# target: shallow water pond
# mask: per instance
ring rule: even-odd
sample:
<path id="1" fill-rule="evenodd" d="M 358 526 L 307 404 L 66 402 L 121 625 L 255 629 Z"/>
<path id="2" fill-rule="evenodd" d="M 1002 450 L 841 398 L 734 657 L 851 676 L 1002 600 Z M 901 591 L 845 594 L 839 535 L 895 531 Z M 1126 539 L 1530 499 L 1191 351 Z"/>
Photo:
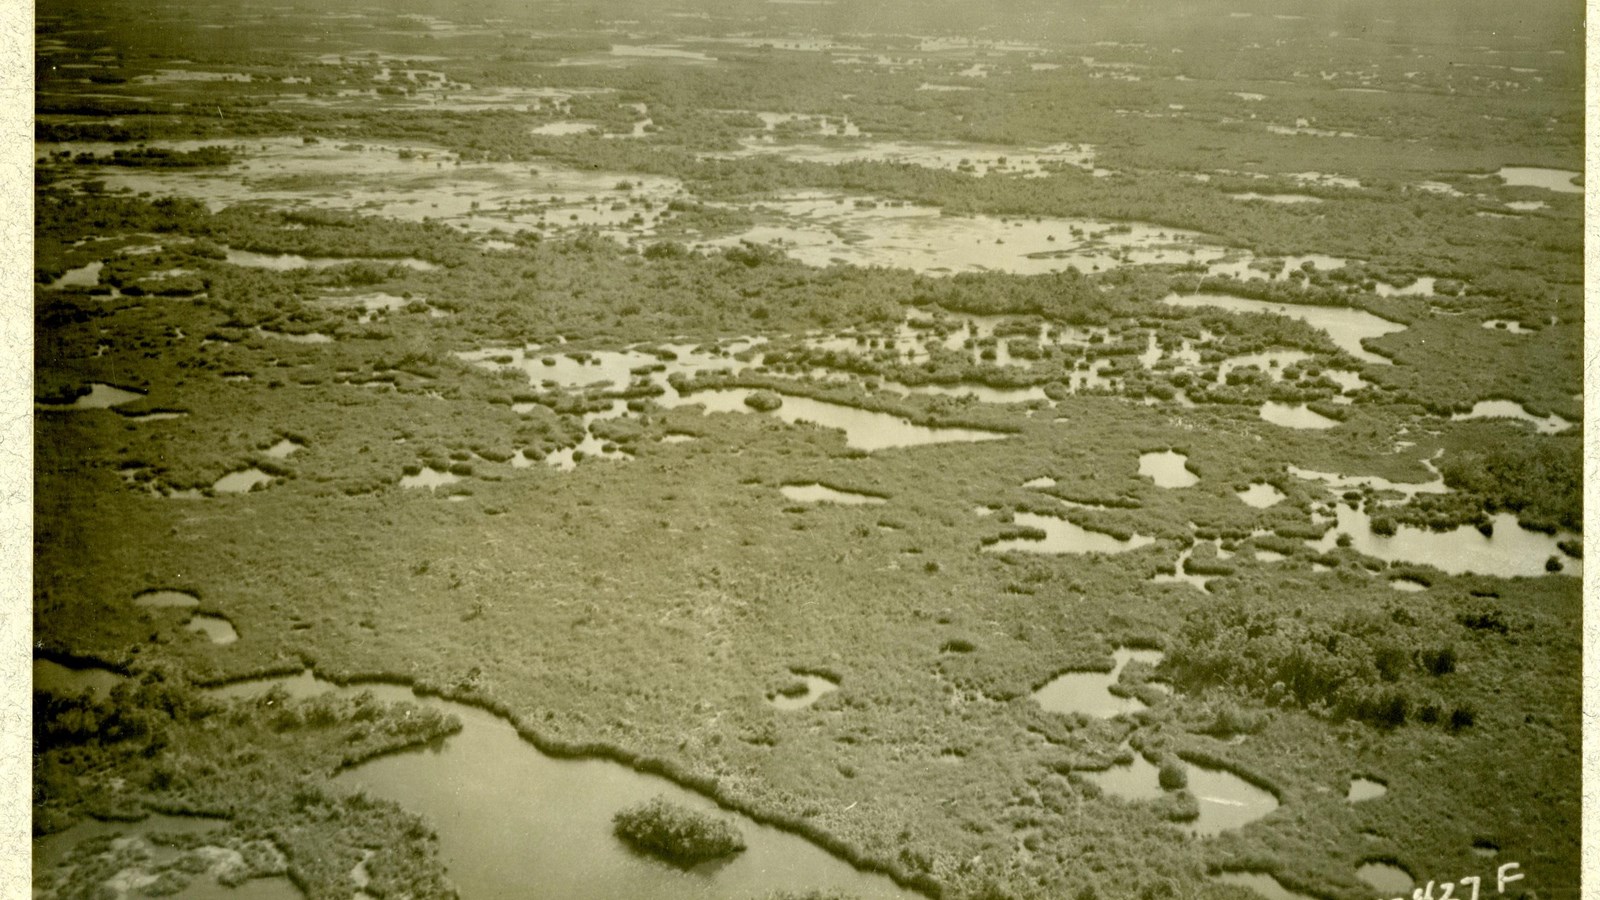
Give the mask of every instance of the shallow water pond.
<path id="1" fill-rule="evenodd" d="M 1203 836 L 1216 834 L 1243 826 L 1267 815 L 1280 805 L 1275 795 L 1226 770 L 1208 768 L 1192 762 L 1187 764 L 1188 774 L 1188 788 L 1199 801 L 1200 815 L 1189 827 L 1193 833 Z"/>
<path id="2" fill-rule="evenodd" d="M 1282 885 L 1273 875 L 1261 872 L 1234 871 L 1219 873 L 1214 879 L 1219 882 L 1247 888 L 1259 894 L 1267 900 L 1315 900 L 1312 896 L 1291 890 Z"/>
<path id="3" fill-rule="evenodd" d="M 1123 713 L 1132 712 L 1147 708 L 1137 698 L 1116 696 L 1109 691 L 1110 686 L 1116 684 L 1128 662 L 1135 660 L 1152 665 L 1159 664 L 1164 655 L 1159 651 L 1118 648 L 1113 652 L 1114 666 L 1110 672 L 1088 671 L 1076 671 L 1060 674 L 1036 690 L 1031 696 L 1047 711 L 1067 714 L 1080 713 L 1099 718 L 1110 718 Z"/>
<path id="4" fill-rule="evenodd" d="M 1273 281 L 1287 281 L 1293 272 L 1306 270 L 1308 266 L 1313 270 L 1329 271 L 1345 267 L 1349 262 L 1343 258 L 1322 254 L 1310 254 L 1298 256 L 1257 258 L 1252 254 L 1232 254 L 1220 261 L 1212 263 L 1207 268 L 1207 275 L 1226 275 L 1246 281 L 1263 278 Z"/>
<path id="5" fill-rule="evenodd" d="M 1037 529 L 1044 532 L 1044 538 L 1009 538 L 984 546 L 984 552 L 999 553 L 1017 551 L 1052 554 L 1122 553 L 1154 543 L 1155 538 L 1135 533 L 1125 541 L 1108 534 L 1087 529 L 1063 518 L 1018 511 L 1013 518 L 1016 526 Z"/>
<path id="6" fill-rule="evenodd" d="M 1568 170 L 1533 167 L 1506 166 L 1494 173 L 1509 187 L 1533 187 L 1561 193 L 1583 193 L 1584 188 L 1581 182 L 1582 173 Z"/>
<path id="7" fill-rule="evenodd" d="M 1403 296 L 1433 296 L 1437 279 L 1432 276 L 1421 276 L 1405 287 L 1397 287 L 1380 281 L 1375 283 L 1374 290 L 1377 295 L 1382 297 Z"/>
<path id="8" fill-rule="evenodd" d="M 1378 476 L 1348 476 L 1335 473 L 1326 473 L 1303 469 L 1290 465 L 1287 472 L 1300 479 L 1319 481 L 1338 491 L 1343 491 L 1358 488 L 1371 488 L 1378 491 L 1390 491 L 1402 494 L 1408 498 L 1418 494 L 1444 494 L 1450 491 L 1440 476 L 1429 482 L 1393 482 Z"/>
<path id="9" fill-rule="evenodd" d="M 462 897 L 589 898 L 636 897 L 739 900 L 776 891 L 832 890 L 864 898 L 920 899 L 921 895 L 900 888 L 887 877 L 860 871 L 805 839 L 716 807 L 712 801 L 666 780 L 607 760 L 551 758 L 520 737 L 508 722 L 486 711 L 436 698 L 423 698 L 398 685 L 359 685 L 340 689 L 302 674 L 295 690 L 310 693 L 334 690 L 352 695 L 370 689 L 380 700 L 417 702 L 459 717 L 464 730 L 434 746 L 372 760 L 340 774 L 336 780 L 424 815 L 438 832 L 440 853 Z M 631 850 L 612 834 L 612 815 L 657 796 L 734 821 L 749 845 L 741 854 L 684 870 Z M 263 680 L 223 688 L 218 695 L 249 696 L 268 690 L 275 681 Z"/>
<path id="10" fill-rule="evenodd" d="M 1186 468 L 1187 456 L 1173 451 L 1143 453 L 1139 458 L 1139 475 L 1151 478 L 1158 487 L 1173 489 L 1189 487 L 1199 482 L 1199 478 Z"/>
<path id="11" fill-rule="evenodd" d="M 810 673 L 795 673 L 796 678 L 805 685 L 806 691 L 790 696 L 779 692 L 769 696 L 769 702 L 775 707 L 785 710 L 793 710 L 807 707 L 813 704 L 823 695 L 838 689 L 838 684 L 830 679 Z"/>
<path id="12" fill-rule="evenodd" d="M 1098 786 L 1103 793 L 1131 801 L 1144 801 L 1160 799 L 1165 793 L 1159 783 L 1159 768 L 1140 753 L 1134 752 L 1130 763 L 1113 765 L 1107 769 L 1099 771 L 1083 771 L 1081 775 Z"/>
<path id="13" fill-rule="evenodd" d="M 1286 496 L 1276 486 L 1263 482 L 1255 482 L 1244 490 L 1236 493 L 1240 500 L 1253 508 L 1262 509 L 1269 508 L 1284 500 Z"/>
<path id="14" fill-rule="evenodd" d="M 1226 384 L 1229 373 L 1237 369 L 1252 367 L 1259 369 L 1274 381 L 1283 381 L 1283 369 L 1293 364 L 1310 358 L 1310 354 L 1300 351 L 1271 351 L 1228 358 L 1218 364 L 1217 384 Z"/>
<path id="15" fill-rule="evenodd" d="M 1582 561 L 1565 558 L 1557 546 L 1558 541 L 1577 537 L 1567 532 L 1548 535 L 1522 528 L 1511 513 L 1498 513 L 1491 517 L 1493 537 L 1486 537 L 1475 527 L 1468 525 L 1440 532 L 1400 524 L 1392 537 L 1372 532 L 1370 515 L 1341 502 L 1336 508 L 1336 523 L 1323 538 L 1306 543 L 1321 552 L 1330 552 L 1336 548 L 1338 534 L 1343 533 L 1352 536 L 1351 548 L 1364 555 L 1387 561 L 1432 566 L 1451 575 L 1468 573 L 1505 577 L 1536 577 L 1546 574 L 1545 563 L 1551 556 L 1562 556 L 1564 566 L 1563 574 L 1581 576 Z"/>
<path id="16" fill-rule="evenodd" d="M 163 589 L 141 592 L 135 596 L 133 601 L 137 606 L 145 608 L 192 608 L 199 605 L 199 600 L 196 595 L 181 591 Z"/>
<path id="17" fill-rule="evenodd" d="M 839 490 L 816 483 L 783 485 L 779 489 L 783 495 L 798 502 L 815 503 L 830 503 L 846 505 L 879 505 L 887 502 L 885 498 L 866 494 Z"/>
<path id="18" fill-rule="evenodd" d="M 279 441 L 263 452 L 269 457 L 281 459 L 289 456 L 305 446 L 293 440 L 285 438 Z"/>
<path id="19" fill-rule="evenodd" d="M 69 270 L 48 285 L 53 288 L 82 287 L 93 287 L 99 283 L 99 274 L 104 265 L 104 261 L 96 261 Z"/>
<path id="20" fill-rule="evenodd" d="M 285 271 L 326 268 L 355 263 L 367 263 L 379 265 L 399 265 L 419 271 L 431 271 L 437 268 L 434 264 L 416 258 L 398 258 L 394 259 L 309 257 L 285 253 L 260 253 L 229 248 L 226 252 L 226 261 L 237 266 Z"/>
<path id="21" fill-rule="evenodd" d="M 1160 572 L 1154 575 L 1148 580 L 1152 583 L 1179 583 L 1188 584 L 1205 592 L 1209 592 L 1209 582 L 1214 576 L 1203 576 L 1186 571 L 1186 565 L 1194 552 L 1194 546 L 1190 546 L 1182 551 L 1176 560 L 1172 573 Z"/>
<path id="22" fill-rule="evenodd" d="M 963 428 L 921 426 L 892 415 L 794 395 L 783 395 L 783 405 L 769 414 L 792 424 L 804 421 L 844 431 L 848 446 L 868 451 L 951 442 L 976 442 L 1003 439 L 1010 436 L 1002 433 Z M 752 392 L 746 388 L 701 391 L 674 399 L 662 398 L 663 405 L 674 406 L 701 404 L 710 412 L 752 412 L 744 401 Z"/>
<path id="23" fill-rule="evenodd" d="M 1213 307 L 1232 312 L 1246 313 L 1267 312 L 1299 319 L 1328 333 L 1334 344 L 1357 358 L 1370 363 L 1389 364 L 1390 359 L 1364 349 L 1361 341 L 1404 330 L 1406 326 L 1358 309 L 1268 302 L 1218 293 L 1199 293 L 1190 295 L 1170 294 L 1162 301 L 1170 305 L 1191 308 Z"/>
<path id="24" fill-rule="evenodd" d="M 581 459 L 599 459 L 619 461 L 633 459 L 633 456 L 617 448 L 607 449 L 607 443 L 590 434 L 574 447 L 565 448 L 551 452 L 544 459 L 545 464 L 566 472 L 575 471 Z"/>
<path id="25" fill-rule="evenodd" d="M 142 399 L 145 394 L 101 383 L 95 382 L 90 384 L 90 392 L 76 397 L 70 404 L 39 404 L 41 408 L 49 410 L 76 410 L 109 408 Z"/>
<path id="26" fill-rule="evenodd" d="M 305 344 L 324 344 L 333 342 L 333 337 L 320 332 L 286 332 L 269 329 L 258 326 L 254 329 L 257 333 L 270 338 Z"/>
<path id="27" fill-rule="evenodd" d="M 1509 418 L 1526 422 L 1532 425 L 1539 434 L 1553 434 L 1563 432 L 1574 424 L 1559 416 L 1553 414 L 1544 418 L 1537 417 L 1528 412 L 1521 404 L 1506 400 L 1484 400 L 1475 404 L 1471 411 L 1464 413 L 1457 413 L 1450 416 L 1453 421 L 1481 419 Z"/>
<path id="28" fill-rule="evenodd" d="M 1199 817 L 1180 826 L 1198 836 L 1214 835 L 1246 825 L 1271 813 L 1279 804 L 1275 795 L 1230 772 L 1185 761 L 1183 765 L 1187 774 L 1187 788 L 1198 801 Z M 1097 784 L 1105 793 L 1135 801 L 1159 799 L 1165 793 L 1159 784 L 1159 768 L 1139 753 L 1134 753 L 1132 761 L 1124 765 L 1115 765 L 1101 772 L 1082 772 L 1083 776 Z"/>
<path id="29" fill-rule="evenodd" d="M 760 343 L 760 339 L 740 339 L 715 345 L 659 344 L 660 355 L 646 349 L 602 350 L 567 352 L 543 351 L 539 348 L 488 349 L 457 354 L 464 360 L 491 367 L 506 366 L 522 369 L 534 386 L 552 385 L 563 388 L 600 387 L 618 390 L 626 388 L 637 379 L 644 379 L 667 390 L 670 397 L 676 394 L 667 381 L 673 375 L 718 370 L 734 373 L 759 365 L 758 358 L 742 360 L 734 357 Z"/>
<path id="30" fill-rule="evenodd" d="M 566 136 L 589 133 L 598 130 L 598 125 L 592 122 L 572 121 L 555 121 L 530 128 L 529 133 L 536 136 Z"/>
<path id="31" fill-rule="evenodd" d="M 563 58 L 556 63 L 560 66 L 608 66 L 627 65 L 636 60 L 693 63 L 715 63 L 717 59 L 704 53 L 666 45 L 618 45 L 612 45 L 608 51 L 587 53 L 579 56 Z"/>
<path id="32" fill-rule="evenodd" d="M 1035 402 L 1048 400 L 1048 396 L 1042 387 L 1036 386 L 1021 388 L 996 388 L 985 385 L 964 383 L 954 384 L 936 384 L 906 385 L 889 381 L 881 384 L 882 389 L 894 393 L 962 397 L 971 397 L 981 402 L 999 404 Z"/>
<path id="33" fill-rule="evenodd" d="M 247 469 L 233 472 L 223 476 L 213 484 L 213 490 L 220 493 L 242 493 L 249 492 L 258 485 L 268 484 L 273 480 L 272 476 L 254 467 Z"/>
<path id="34" fill-rule="evenodd" d="M 1242 201 L 1261 201 L 1282 204 L 1315 204 L 1323 202 L 1322 198 L 1306 194 L 1284 193 L 1265 194 L 1253 192 L 1229 193 L 1230 198 Z"/>
<path id="35" fill-rule="evenodd" d="M 683 193 L 682 182 L 665 177 L 569 168 L 545 159 L 532 169 L 525 163 L 461 163 L 448 150 L 416 145 L 340 144 L 330 141 L 308 145 L 297 137 L 251 140 L 247 157 L 221 171 L 161 170 L 118 167 L 74 167 L 66 181 L 103 180 L 108 191 L 120 189 L 157 196 L 183 196 L 203 201 L 213 212 L 235 204 L 263 201 L 285 207 L 347 210 L 415 222 L 430 218 L 476 231 L 594 227 L 623 240 L 650 232 L 666 203 Z M 110 154 L 119 145 L 103 143 L 37 144 L 40 156 L 60 151 Z M 185 151 L 212 145 L 217 141 L 151 141 L 148 146 Z M 262 254 L 239 257 L 242 265 L 288 266 L 291 261 Z M 430 107 L 497 108 L 495 102 L 434 103 Z M 531 95 L 550 95 L 551 88 L 504 89 Z M 376 99 L 365 95 L 349 102 L 367 110 Z M 633 189 L 622 193 L 615 188 L 624 179 Z M 555 93 L 593 92 L 585 89 L 566 89 Z M 618 200 L 627 201 L 622 209 L 613 208 Z M 372 260 L 380 264 L 395 264 L 395 260 Z M 474 98 L 494 92 L 474 91 Z"/>
<path id="36" fill-rule="evenodd" d="M 403 475 L 399 483 L 402 488 L 426 488 L 430 490 L 460 481 L 460 477 L 447 471 L 439 471 L 429 467 L 423 467 L 419 473 Z"/>
<path id="37" fill-rule="evenodd" d="M 1525 328 L 1518 320 L 1500 319 L 1491 319 L 1483 322 L 1482 327 L 1491 330 L 1500 330 L 1508 333 L 1521 335 L 1532 334 L 1532 330 Z"/>
<path id="38" fill-rule="evenodd" d="M 238 634 L 233 625 L 224 617 L 206 614 L 196 614 L 184 626 L 186 630 L 204 635 L 213 644 L 226 645 L 238 641 Z"/>
<path id="39" fill-rule="evenodd" d="M 1359 802 L 1378 798 L 1384 796 L 1389 790 L 1384 783 L 1371 779 L 1361 777 L 1357 777 L 1351 780 L 1346 799 L 1351 802 Z"/>
<path id="40" fill-rule="evenodd" d="M 1133 264 L 1184 263 L 1222 258 L 1226 250 L 1206 243 L 1202 234 L 1152 225 L 1063 218 L 1011 219 L 984 215 L 962 216 L 943 214 L 939 208 L 847 195 L 796 193 L 775 200 L 757 202 L 752 209 L 777 221 L 707 242 L 706 247 L 734 247 L 743 242 L 775 245 L 799 262 L 824 268 L 839 260 L 852 265 L 906 268 L 926 274 L 995 270 L 1021 274 L 1038 274 L 1075 269 L 1085 273 Z"/>
<path id="41" fill-rule="evenodd" d="M 1026 177 L 1043 177 L 1054 168 L 1066 166 L 1093 171 L 1094 149 L 1087 145 L 1066 144 L 1029 148 L 950 142 L 865 141 L 828 143 L 780 142 L 765 136 L 743 140 L 741 149 L 730 153 L 712 154 L 710 158 L 734 158 L 763 155 L 781 156 L 786 159 L 832 165 L 863 161 L 877 161 L 912 165 L 924 168 L 961 172 L 977 177 L 998 174 Z"/>
<path id="42" fill-rule="evenodd" d="M 937 311 L 933 318 L 923 318 L 918 311 L 908 310 L 907 318 L 890 330 L 847 331 L 806 337 L 805 344 L 814 349 L 860 356 L 890 354 L 905 362 L 926 362 L 936 349 L 967 354 L 974 365 L 1029 367 L 1034 361 L 1011 355 L 1012 339 L 1036 342 L 1043 347 L 1089 347 L 1096 335 L 1105 337 L 1109 329 L 1052 324 L 1029 317 L 964 315 L 952 317 Z M 929 393 L 955 396 L 970 395 L 986 402 L 1005 403 L 1047 399 L 1042 387 L 997 387 L 973 383 L 907 385 L 889 381 L 882 387 L 900 393 Z M 1008 335 L 1003 339 L 994 339 L 1003 325 Z M 1110 360 L 1097 360 L 1094 365 L 1108 364 Z"/>
<path id="43" fill-rule="evenodd" d="M 1414 886 L 1414 879 L 1405 869 L 1391 863 L 1380 861 L 1371 861 L 1363 864 L 1356 870 L 1356 876 L 1371 886 L 1385 896 L 1409 895 Z"/>
<path id="44" fill-rule="evenodd" d="M 305 670 L 295 675 L 275 678 L 257 678 L 228 683 L 208 690 L 209 694 L 219 699 L 247 699 L 261 696 L 274 689 L 280 688 L 292 698 L 312 697 L 341 689 L 337 685 L 319 678 L 311 670 Z M 388 688 L 384 686 L 370 686 L 377 692 L 403 690 Z"/>
<path id="45" fill-rule="evenodd" d="M 125 680 L 124 676 L 100 667 L 74 668 L 50 660 L 35 658 L 32 663 L 33 689 L 47 691 L 54 694 L 75 696 L 86 690 L 101 698 L 106 697 L 115 686 Z"/>
<path id="46" fill-rule="evenodd" d="M 1340 424 L 1338 421 L 1311 410 L 1306 404 L 1292 405 L 1269 401 L 1262 405 L 1259 412 L 1260 418 L 1270 423 L 1288 428 L 1317 430 L 1332 428 Z"/>

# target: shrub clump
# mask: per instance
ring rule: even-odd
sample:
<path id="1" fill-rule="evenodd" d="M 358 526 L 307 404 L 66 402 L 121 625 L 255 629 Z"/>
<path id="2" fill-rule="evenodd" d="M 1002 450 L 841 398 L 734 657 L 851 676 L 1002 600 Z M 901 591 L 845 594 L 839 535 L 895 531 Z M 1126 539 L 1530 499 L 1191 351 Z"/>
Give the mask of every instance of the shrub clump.
<path id="1" fill-rule="evenodd" d="M 744 850 L 746 845 L 742 835 L 734 825 L 726 820 L 685 808 L 669 802 L 663 797 L 656 797 L 646 803 L 620 811 L 613 818 L 616 835 L 636 848 L 681 865 L 691 865 Z"/>
<path id="2" fill-rule="evenodd" d="M 744 401 L 746 405 L 759 412 L 771 412 L 781 407 L 783 402 L 781 396 L 771 391 L 757 390 L 746 397 Z"/>
<path id="3" fill-rule="evenodd" d="M 1178 790 L 1187 786 L 1187 772 L 1183 765 L 1174 759 L 1167 759 L 1160 764 L 1158 779 L 1161 788 L 1166 791 Z"/>

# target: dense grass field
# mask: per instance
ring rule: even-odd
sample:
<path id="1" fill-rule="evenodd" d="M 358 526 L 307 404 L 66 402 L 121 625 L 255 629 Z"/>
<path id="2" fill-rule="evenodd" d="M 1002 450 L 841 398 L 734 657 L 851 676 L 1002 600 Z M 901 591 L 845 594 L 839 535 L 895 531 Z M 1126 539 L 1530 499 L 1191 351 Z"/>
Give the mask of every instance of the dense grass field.
<path id="1" fill-rule="evenodd" d="M 78 823 L 215 816 L 221 838 L 161 838 L 307 897 L 447 896 L 456 891 L 437 822 L 339 779 L 373 757 L 448 744 L 460 721 L 389 697 L 225 699 L 215 686 L 309 669 L 332 681 L 396 683 L 503 715 L 538 753 L 608 760 L 670 777 L 741 821 L 774 824 L 927 897 L 1243 898 L 1270 888 L 1324 900 L 1403 897 L 1427 885 L 1546 900 L 1579 896 L 1582 594 L 1582 21 L 1570 4 L 1123 2 L 1104 5 L 806 2 L 305 5 L 47 0 L 35 13 L 33 632 L 37 659 L 128 675 L 111 694 L 34 691 L 34 852 Z M 128 845 L 94 837 L 34 879 L 43 896 L 98 896 L 126 860 Z M 1064 673 L 1109 673 L 1092 698 L 1116 714 L 1052 709 L 1033 695 Z M 1235 789 L 1261 806 L 1212 828 Z M 1382 796 L 1350 800 L 1356 779 Z"/>

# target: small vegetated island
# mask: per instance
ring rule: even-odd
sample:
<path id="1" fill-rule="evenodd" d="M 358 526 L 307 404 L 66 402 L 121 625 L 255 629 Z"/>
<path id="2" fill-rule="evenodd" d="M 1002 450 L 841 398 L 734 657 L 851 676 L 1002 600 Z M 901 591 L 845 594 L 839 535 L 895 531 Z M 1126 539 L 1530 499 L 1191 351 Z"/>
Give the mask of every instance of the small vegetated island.
<path id="1" fill-rule="evenodd" d="M 1353 900 L 1474 882 L 1501 898 L 1575 899 L 1579 889 L 1583 543 L 1583 34 L 1573 4 L 1209 0 L 1148 4 L 696 0 L 470 8 L 457 4 L 40 1 L 34 24 L 34 893 L 45 898 L 199 890 L 214 882 L 303 897 L 486 896 L 805 896 L 1249 900 L 1251 890 Z M 569 803 L 530 799 L 557 782 Z"/>
<path id="2" fill-rule="evenodd" d="M 619 811 L 614 818 L 616 835 L 634 847 L 680 865 L 689 866 L 742 851 L 746 845 L 736 826 L 722 818 L 676 805 L 659 796 L 644 804 Z"/>

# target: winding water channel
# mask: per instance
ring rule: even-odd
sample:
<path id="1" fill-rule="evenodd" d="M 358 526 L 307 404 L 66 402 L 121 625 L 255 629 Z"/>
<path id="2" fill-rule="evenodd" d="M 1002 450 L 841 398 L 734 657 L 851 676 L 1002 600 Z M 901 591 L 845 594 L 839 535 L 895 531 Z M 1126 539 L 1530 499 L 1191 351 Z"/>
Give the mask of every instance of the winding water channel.
<path id="1" fill-rule="evenodd" d="M 481 709 L 433 697 L 420 697 L 404 686 L 367 684 L 341 687 L 306 674 L 289 679 L 267 679 L 231 685 L 215 693 L 224 697 L 251 696 L 281 683 L 295 695 L 372 692 L 381 701 L 419 703 L 459 717 L 463 730 L 435 745 L 375 759 L 342 773 L 335 780 L 397 803 L 426 817 L 439 832 L 441 856 L 463 898 L 584 898 L 643 897 L 703 900 L 758 897 L 776 890 L 832 890 L 864 898 L 919 898 L 884 875 L 861 871 L 804 838 L 719 808 L 710 800 L 664 778 L 601 759 L 562 759 L 547 755 L 522 738 L 507 720 Z M 659 797 L 735 821 L 749 847 L 737 856 L 683 869 L 633 851 L 612 834 L 612 817 L 617 811 Z"/>

